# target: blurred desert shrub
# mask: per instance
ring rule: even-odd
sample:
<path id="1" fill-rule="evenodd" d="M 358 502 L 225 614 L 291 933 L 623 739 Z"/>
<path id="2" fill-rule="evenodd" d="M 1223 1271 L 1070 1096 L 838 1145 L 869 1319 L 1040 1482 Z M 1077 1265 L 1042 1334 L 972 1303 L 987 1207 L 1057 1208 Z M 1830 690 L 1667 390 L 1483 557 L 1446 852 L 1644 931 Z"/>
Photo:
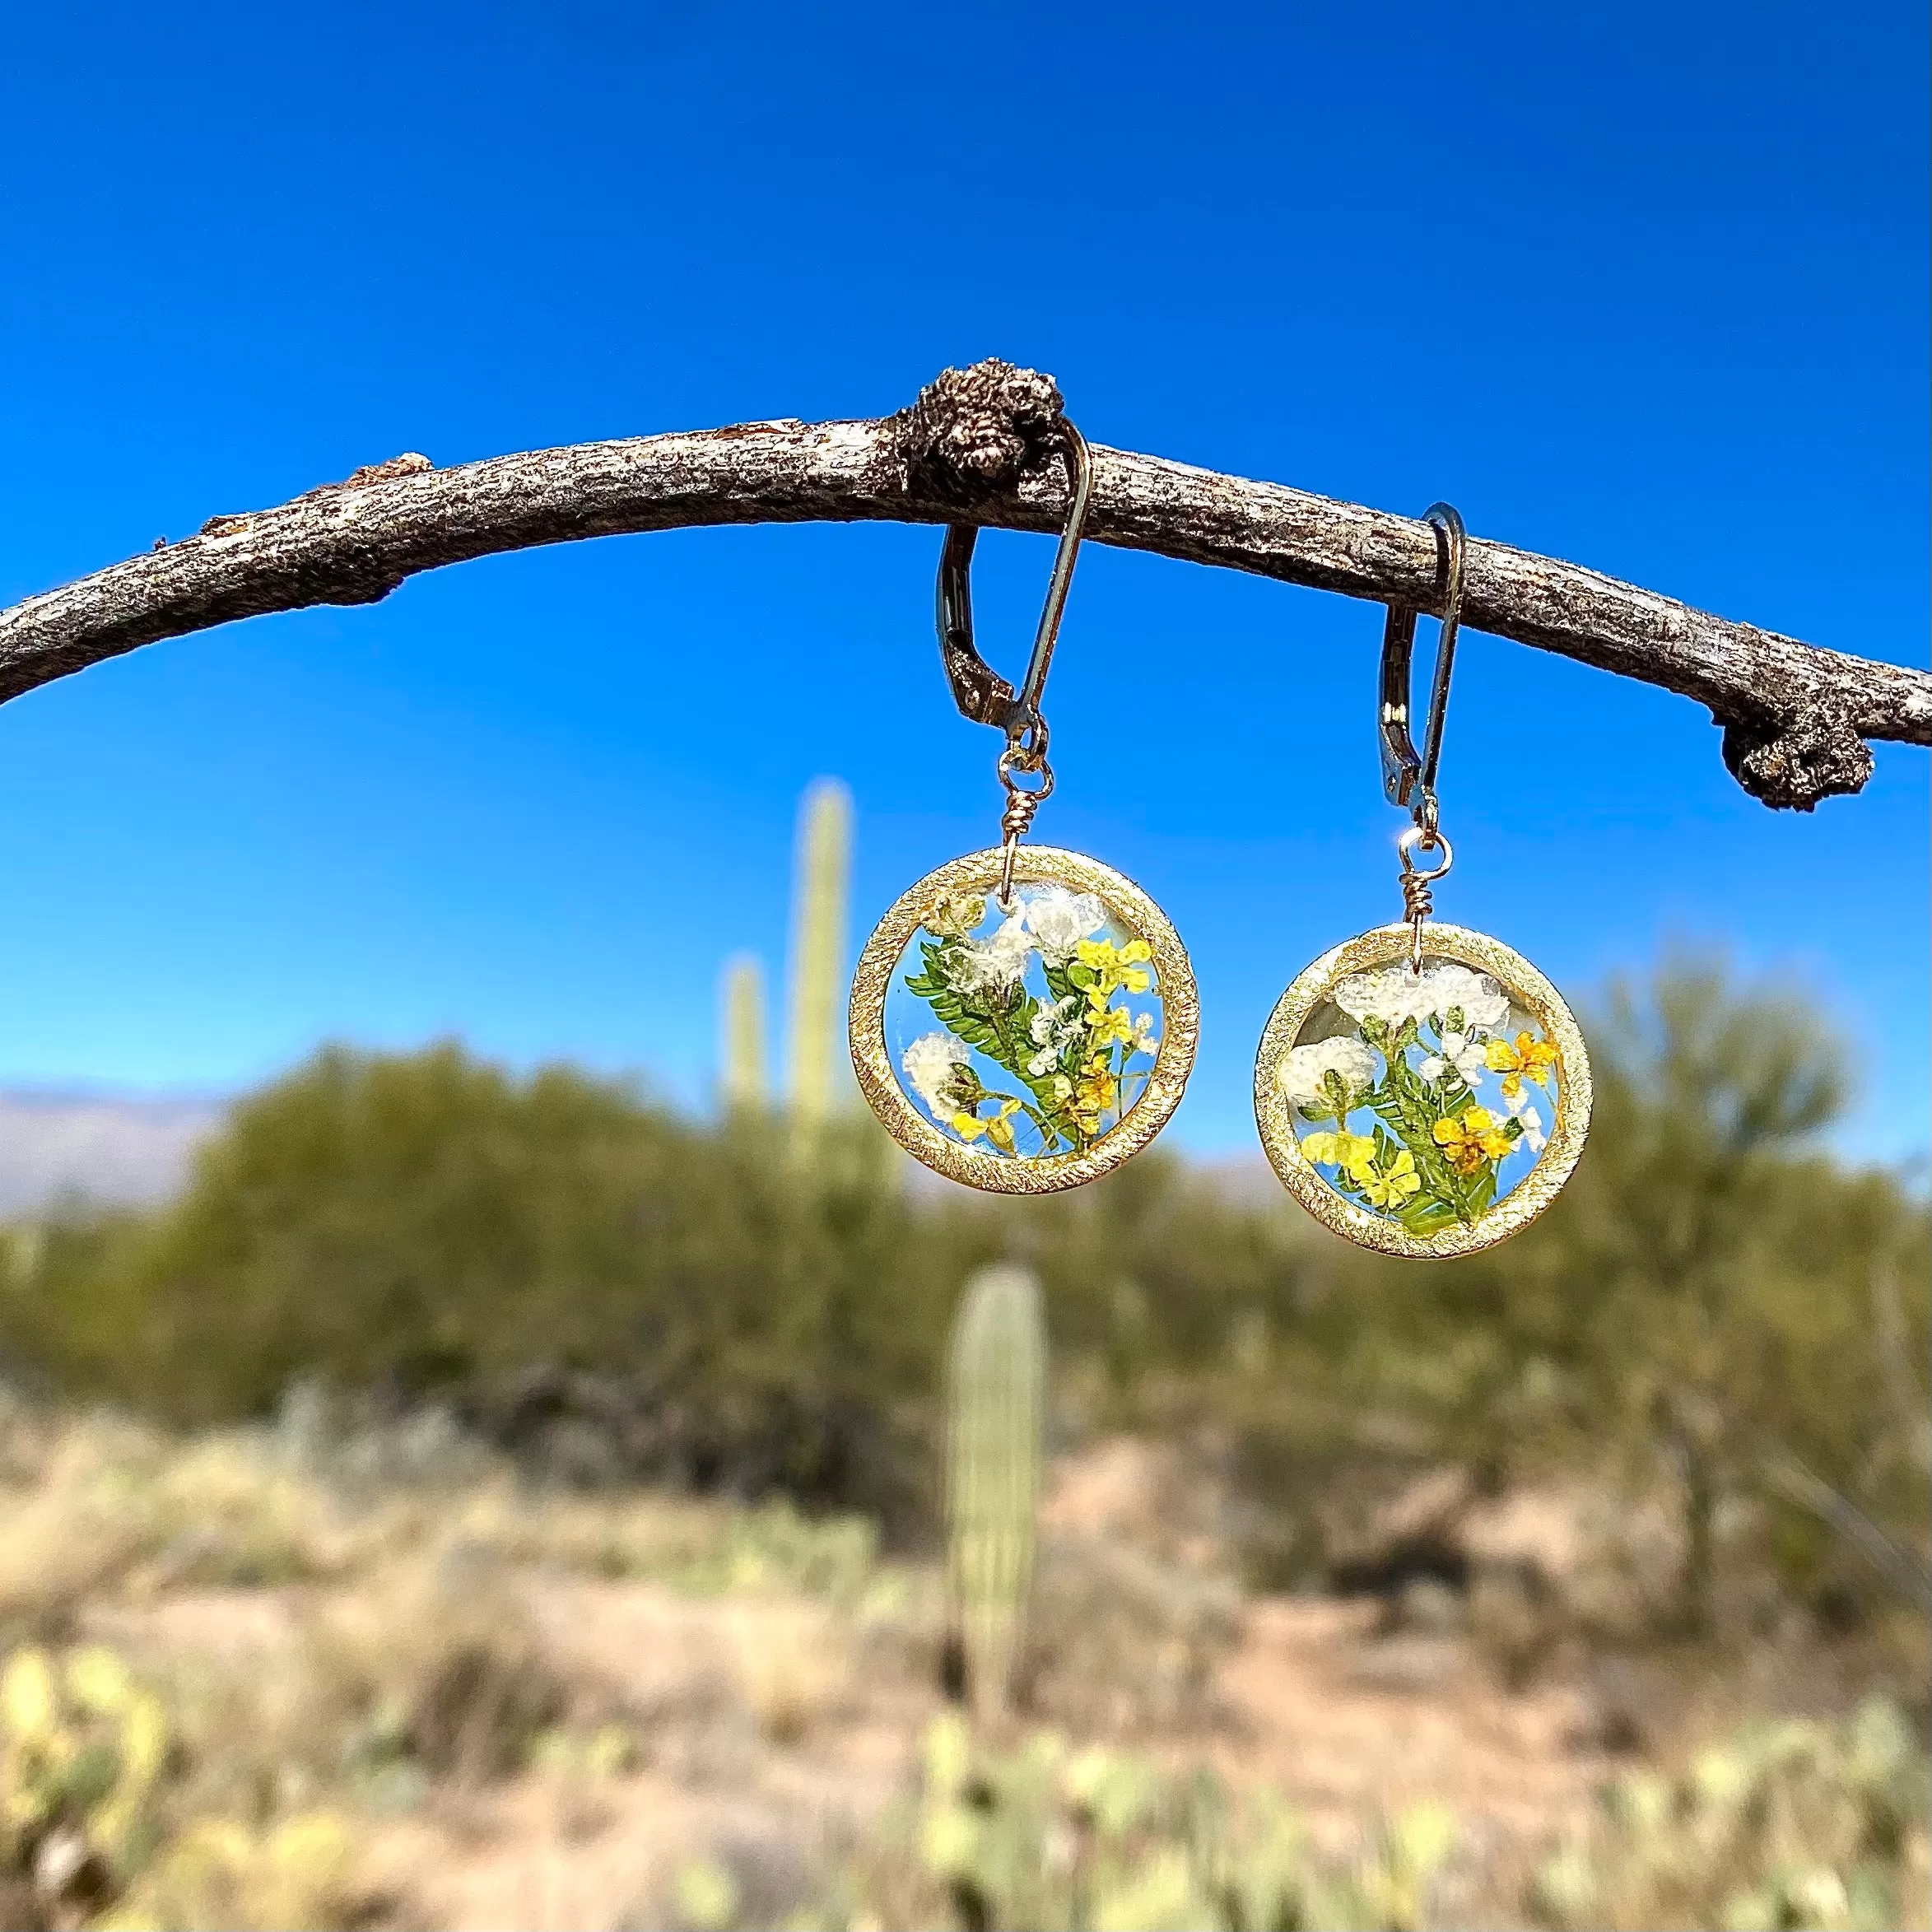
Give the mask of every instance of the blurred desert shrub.
<path id="1" fill-rule="evenodd" d="M 1033 1598 L 1033 1632 L 1022 1660 L 1022 1704 L 1033 1715 L 1089 1736 L 1128 1734 L 1197 1720 L 1205 1711 L 1214 1669 L 1240 1632 L 1240 1595 L 1230 1580 L 1217 1573 L 1160 1561 L 1124 1540 L 1101 1534 L 1063 1534 L 1050 1538 L 1041 1549 Z"/>
<path id="2" fill-rule="evenodd" d="M 914 1802 L 879 1820 L 864 1847 L 789 1923 L 828 1929 L 877 1924 L 1099 1929 L 1099 1932 L 1155 1932 L 1180 1926 L 1264 1932 L 1525 1923 L 1558 1932 L 1635 1932 L 1660 1926 L 1723 1928 L 1723 1932 L 1871 1932 L 1920 1922 L 1929 1878 L 1925 1762 L 1898 1709 L 1876 1697 L 1841 1723 L 1760 1720 L 1703 1749 L 1681 1773 L 1632 1772 L 1604 1788 L 1599 1819 L 1552 1853 L 1523 1887 L 1513 1861 L 1437 1802 L 1420 1801 L 1361 1832 L 1351 1845 L 1316 1831 L 1265 1787 L 1234 1794 L 1207 1770 L 1184 1771 L 1131 1753 L 1074 1746 L 1049 1729 L 997 1748 L 952 1712 L 933 1722 L 924 1738 L 921 1789 Z M 702 1922 L 721 1928 L 745 1924 L 728 1888 L 718 1888 L 718 1909 Z"/>
<path id="3" fill-rule="evenodd" d="M 19 1423 L 6 1432 L 16 1465 L 0 1485 L 0 1508 L 7 1528 L 0 1539 L 0 1635 L 58 1627 L 77 1606 L 104 1588 L 119 1586 L 139 1574 L 153 1584 L 266 1584 L 326 1573 L 338 1564 L 345 1538 L 338 1512 L 291 1469 L 263 1464 L 243 1443 L 211 1438 L 179 1450 L 148 1429 L 104 1418 L 86 1422 L 66 1418 L 39 1432 L 30 1450 Z"/>
<path id="4" fill-rule="evenodd" d="M 1841 1723 L 1760 1720 L 1702 1752 L 1681 1776 L 1632 1771 L 1608 1786 L 1597 1824 L 1553 1853 L 1535 1878 L 1530 1902 L 1540 1924 L 1632 1932 L 1662 1925 L 1720 1925 L 1729 1932 L 1776 1932 L 1798 1926 L 1827 1932 L 1874 1932 L 1922 1921 L 1932 1878 L 1926 1814 L 1932 1800 L 1925 1756 L 1903 1715 L 1882 1697 L 1872 1697 Z"/>
<path id="5" fill-rule="evenodd" d="M 0 1372 L 31 1390 L 111 1401 L 172 1423 L 198 1425 L 265 1415 L 299 1382 L 371 1395 L 399 1410 L 435 1397 L 482 1432 L 563 1477 L 637 1476 L 894 1512 L 930 1506 L 929 1427 L 952 1301 L 966 1273 L 1014 1247 L 1038 1253 L 1049 1274 L 1050 1322 L 1118 1389 L 1217 1358 L 1230 1309 L 1278 1297 L 1297 1267 L 1298 1233 L 1279 1213 L 1241 1208 L 1171 1159 L 1143 1157 L 1087 1203 L 1040 1203 L 1028 1214 L 907 1185 L 905 1162 L 868 1118 L 833 1120 L 801 1138 L 780 1120 L 740 1109 L 719 1126 L 684 1120 L 621 1084 L 553 1067 L 521 1080 L 447 1045 L 398 1056 L 330 1050 L 235 1106 L 224 1133 L 201 1152 L 181 1199 L 152 1216 L 69 1208 L 8 1232 L 0 1265 Z"/>
<path id="6" fill-rule="evenodd" d="M 378 1777 L 391 1765 L 408 1765 L 428 1777 L 474 1785 L 514 1771 L 528 1759 L 536 1742 L 567 1716 L 568 1694 L 506 1566 L 488 1548 L 458 1543 L 435 1555 L 384 1571 L 371 1585 L 337 1603 L 317 1637 L 317 1671 L 333 1706 L 355 1715 L 361 1728 L 352 1751 L 359 1770 Z"/>
<path id="7" fill-rule="evenodd" d="M 750 1506 L 626 1485 L 563 1494 L 522 1482 L 511 1459 L 456 1438 L 442 1455 L 426 1455 L 424 1438 L 440 1435 L 421 1414 L 335 1436 L 319 1432 L 305 1401 L 294 1401 L 277 1420 L 182 1436 L 104 1413 L 47 1413 L 0 1404 L 0 1642 L 59 1639 L 88 1602 L 149 1603 L 172 1590 L 302 1583 L 348 1583 L 432 1558 L 453 1576 L 471 1566 L 486 1581 L 516 1565 L 604 1580 L 653 1581 L 690 1597 L 801 1597 L 861 1618 L 903 1590 L 904 1567 L 880 1562 L 878 1525 L 863 1515 L 804 1512 L 784 1496 Z"/>
<path id="8" fill-rule="evenodd" d="M 988 1200 L 921 1180 L 866 1118 L 832 1120 L 805 1136 L 747 1106 L 719 1125 L 686 1120 L 626 1086 L 556 1067 L 515 1078 L 446 1045 L 401 1056 L 329 1050 L 238 1105 L 178 1203 L 149 1216 L 71 1211 L 11 1229 L 0 1251 L 0 1376 L 189 1424 L 266 1415 L 297 1378 L 398 1413 L 433 1399 L 466 1427 L 556 1478 L 635 1476 L 930 1525 L 943 1343 L 959 1286 L 976 1267 L 1017 1258 L 1039 1273 L 1056 1366 L 1049 1442 L 1077 1426 L 1166 1429 L 1218 1463 L 1256 1574 L 1273 1582 L 1334 1580 L 1336 1522 L 1365 1521 L 1385 1497 L 1432 1469 L 1462 1470 L 1479 1494 L 1575 1472 L 1644 1497 L 1669 1516 L 1678 1584 L 1670 1616 L 1691 1632 L 1801 1604 L 1822 1621 L 1853 1626 L 1920 1587 L 1932 1452 L 1925 1366 L 1932 1352 L 1932 1247 L 1924 1194 L 1889 1172 L 1849 1169 L 1819 1146 L 1850 1083 L 1846 1051 L 1813 1008 L 1683 960 L 1608 996 L 1591 1022 L 1596 1117 L 1581 1167 L 1551 1213 L 1511 1242 L 1455 1264 L 1391 1264 L 1331 1241 L 1262 1175 L 1213 1175 L 1153 1149 L 1095 1185 L 1046 1200 Z M 1358 1582 L 1395 1586 L 1415 1553 L 1383 1562 L 1351 1557 Z"/>
<path id="9" fill-rule="evenodd" d="M 1004 1751 L 976 1739 L 960 1715 L 949 1713 L 931 1724 L 923 1741 L 923 1783 L 915 1804 L 878 1823 L 865 1849 L 792 1924 L 826 1929 L 878 1924 L 1096 1929 L 1096 1932 L 1162 1932 L 1170 1928 L 1375 1928 L 1409 1932 L 1428 1923 L 1439 1874 L 1455 1847 L 1455 1822 L 1440 1805 L 1420 1804 L 1388 1822 L 1349 1856 L 1317 1851 L 1301 1818 L 1265 1788 L 1235 1797 L 1208 1771 L 1178 1774 L 1145 1757 L 1094 1747 L 1075 1749 L 1058 1732 L 1039 1730 Z"/>
<path id="10" fill-rule="evenodd" d="M 400 1057 L 330 1050 L 235 1107 L 225 1134 L 203 1151 L 180 1201 L 154 1217 L 72 1213 L 15 1237 L 0 1325 L 0 1349 L 22 1371 L 64 1392 L 111 1398 L 176 1422 L 202 1423 L 265 1413 L 298 1375 L 409 1400 L 456 1391 L 483 1427 L 606 1472 L 894 1506 L 912 1481 L 905 1404 L 924 1395 L 956 1275 L 900 1188 L 882 1136 L 854 1123 L 826 1127 L 804 1157 L 776 1123 L 743 1116 L 724 1131 L 691 1124 L 617 1084 L 552 1068 L 519 1080 L 443 1045 Z"/>
<path id="11" fill-rule="evenodd" d="M 1816 1011 L 1776 989 L 1740 987 L 1716 965 L 1678 961 L 1644 986 L 1616 986 L 1590 1027 L 1596 1094 L 1591 1136 L 1573 1180 L 1544 1218 L 1511 1242 L 1457 1263 L 1390 1266 L 1329 1250 L 1300 1273 L 1289 1302 L 1257 1298 L 1229 1315 L 1232 1346 L 1213 1389 L 1253 1487 L 1290 1503 L 1273 1527 L 1276 1567 L 1290 1576 L 1323 1568 L 1324 1531 L 1293 1499 L 1318 1497 L 1360 1520 L 1376 1471 L 1462 1468 L 1484 1492 L 1579 1468 L 1670 1505 L 1678 1553 L 1676 1622 L 1697 1633 L 1720 1622 L 1725 1576 L 1767 1576 L 1827 1621 L 1858 1621 L 1876 1606 L 1914 1599 L 1926 1607 L 1925 1525 L 1932 1475 L 1925 1366 L 1932 1353 L 1932 1250 L 1925 1197 L 1888 1171 L 1849 1170 L 1818 1146 L 1849 1086 L 1846 1050 Z M 1748 1620 L 1769 1606 L 1743 1600 L 1729 1607 Z"/>
<path id="12" fill-rule="evenodd" d="M 1711 1621 L 1720 1523 L 1749 1498 L 1762 1504 L 1760 1534 L 1787 1577 L 1821 1600 L 1857 1587 L 1823 1523 L 1799 1516 L 1767 1485 L 1767 1471 L 1795 1461 L 1876 1520 L 1902 1529 L 1923 1520 L 1932 1465 L 1925 1427 L 1932 1262 L 1925 1208 L 1887 1173 L 1851 1173 L 1818 1150 L 1816 1134 L 1837 1115 L 1850 1083 L 1846 1049 L 1812 1008 L 1775 990 L 1740 994 L 1711 966 L 1681 965 L 1648 987 L 1616 986 L 1593 1032 L 1598 1096 L 1589 1149 L 1560 1207 L 1527 1236 L 1469 1267 L 1433 1271 L 1444 1319 L 1461 1324 L 1462 1380 L 1447 1419 L 1468 1459 L 1557 1461 L 1591 1441 L 1615 1450 L 1641 1480 L 1668 1469 L 1680 1500 L 1685 1558 L 1682 1620 L 1694 1629 Z"/>

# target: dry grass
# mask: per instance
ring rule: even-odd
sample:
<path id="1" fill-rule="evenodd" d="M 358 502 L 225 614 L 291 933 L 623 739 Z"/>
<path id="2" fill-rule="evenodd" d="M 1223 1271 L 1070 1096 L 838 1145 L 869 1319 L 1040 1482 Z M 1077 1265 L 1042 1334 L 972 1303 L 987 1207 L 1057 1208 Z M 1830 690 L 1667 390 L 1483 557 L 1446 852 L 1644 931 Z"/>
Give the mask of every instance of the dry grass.
<path id="1" fill-rule="evenodd" d="M 837 1713 L 852 1688 L 852 1643 L 848 1630 L 822 1605 L 730 1605 L 722 1613 L 735 1660 L 740 1693 L 766 1738 L 780 1745 L 796 1744 L 817 1726 Z"/>
<path id="2" fill-rule="evenodd" d="M 1048 1503 L 1028 1694 L 1008 1735 L 955 1747 L 983 1756 L 993 1812 L 957 1764 L 934 1783 L 943 1605 L 932 1567 L 881 1561 L 868 1525 L 631 1492 L 544 1495 L 432 1422 L 399 1442 L 263 1429 L 176 1443 L 109 1418 L 13 1418 L 0 1438 L 0 1604 L 9 1646 L 40 1642 L 55 1678 L 93 1644 L 117 1662 L 123 1705 L 164 1713 L 165 1747 L 133 1810 L 113 1800 L 132 1719 L 70 1712 L 0 1874 L 0 1922 L 11 1925 L 597 1927 L 927 1923 L 964 1908 L 1064 1922 L 1066 1873 L 1087 1871 L 1113 1925 L 1216 1923 L 1291 1893 L 1334 1923 L 1576 1923 L 1588 1896 L 1622 1924 L 1639 1923 L 1667 1872 L 1682 1923 L 1715 1923 L 1739 1897 L 1828 1905 L 1849 1927 L 1924 1851 L 1922 1832 L 1868 1855 L 1829 1739 L 1783 1747 L 1780 1848 L 1824 1846 L 1776 1892 L 1754 1839 L 1730 1829 L 1720 1876 L 1695 1864 L 1695 1832 L 1658 1846 L 1599 1825 L 1595 1791 L 1629 1762 L 1608 1757 L 1589 1678 L 1555 1660 L 1509 1688 L 1468 1605 L 1240 1598 L 1215 1564 L 1212 1539 L 1168 1503 L 1175 1472 L 1154 1452 L 1120 1443 L 1062 1468 Z M 25 1776 L 16 1739 L 0 1779 Z"/>

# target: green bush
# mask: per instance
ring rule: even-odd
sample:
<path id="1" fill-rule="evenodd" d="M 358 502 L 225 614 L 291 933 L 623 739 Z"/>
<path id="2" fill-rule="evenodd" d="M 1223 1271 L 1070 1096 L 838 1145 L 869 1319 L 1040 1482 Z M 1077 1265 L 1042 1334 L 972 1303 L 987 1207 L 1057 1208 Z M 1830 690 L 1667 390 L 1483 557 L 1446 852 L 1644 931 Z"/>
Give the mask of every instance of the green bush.
<path id="1" fill-rule="evenodd" d="M 558 1436 L 573 1420 L 617 1443 L 629 1469 L 718 1484 L 892 1505 L 924 1480 L 905 1464 L 909 1407 L 926 1399 L 957 1276 L 943 1227 L 926 1223 L 897 1182 L 896 1157 L 869 1122 L 830 1125 L 801 1148 L 774 1121 L 749 1116 L 717 1130 L 685 1121 L 621 1085 L 552 1068 L 519 1080 L 446 1044 L 411 1055 L 329 1050 L 235 1106 L 225 1133 L 201 1152 L 182 1199 L 152 1217 L 68 1216 L 15 1241 L 0 1325 L 6 1354 L 69 1394 L 109 1397 L 183 1424 L 263 1413 L 298 1376 L 410 1401 L 432 1394 L 458 1401 L 484 1427 Z"/>
<path id="2" fill-rule="evenodd" d="M 1885 1171 L 1846 1169 L 1818 1145 L 1845 1092 L 1846 1050 L 1815 1012 L 1778 989 L 1739 988 L 1710 962 L 1674 961 L 1645 988 L 1617 987 L 1590 1028 L 1596 1101 L 1590 1138 L 1573 1180 L 1543 1219 L 1509 1243 L 1454 1263 L 1386 1264 L 1326 1244 L 1295 1270 L 1189 1231 L 1201 1253 L 1235 1257 L 1185 1319 L 1223 1337 L 1218 1373 L 1196 1380 L 1200 1399 L 1236 1436 L 1253 1486 L 1281 1497 L 1327 1493 L 1379 1464 L 1394 1472 L 1459 1463 L 1488 1488 L 1578 1468 L 1674 1503 L 1685 1558 L 1677 1620 L 1687 1633 L 1708 1632 L 1718 1622 L 1723 1525 L 1735 1553 L 1826 1617 L 1857 1620 L 1923 1568 L 1932 1452 L 1925 1365 L 1932 1352 L 1932 1230 L 1923 1196 Z M 1138 1275 L 1155 1361 L 1189 1359 L 1159 1331 L 1177 1282 L 1144 1266 Z M 1275 1567 L 1288 1577 L 1322 1564 L 1315 1532 L 1279 1525 Z"/>
<path id="3" fill-rule="evenodd" d="M 0 1371 L 63 1394 L 106 1398 L 184 1424 L 261 1414 L 298 1376 L 399 1406 L 431 1396 L 559 1475 L 630 1473 L 852 1506 L 930 1525 L 946 1321 L 961 1281 L 991 1261 L 1023 1261 L 1040 1278 L 1061 1418 L 1075 1396 L 1095 1425 L 1188 1428 L 1211 1436 L 1257 1506 L 1250 1515 L 1268 1575 L 1315 1581 L 1329 1567 L 1313 1506 L 1446 1461 L 1490 1486 L 1578 1468 L 1675 1502 L 1686 1549 L 1681 1623 L 1711 1628 L 1730 1546 L 1823 1617 L 1857 1621 L 1920 1574 L 1932 1454 L 1923 1365 L 1932 1349 L 1932 1235 L 1923 1198 L 1887 1172 L 1851 1171 L 1818 1148 L 1844 1087 L 1844 1051 L 1802 1003 L 1680 961 L 1641 991 L 1617 990 L 1592 1027 L 1598 1103 L 1590 1140 L 1572 1182 L 1539 1223 L 1498 1249 L 1451 1264 L 1391 1263 L 1333 1241 L 1264 1182 L 1217 1179 L 1154 1149 L 1093 1186 L 1050 1199 L 978 1199 L 922 1183 L 867 1118 L 836 1115 L 807 1134 L 750 1105 L 715 1125 L 685 1119 L 624 1085 L 557 1067 L 515 1078 L 447 1044 L 398 1056 L 331 1049 L 238 1105 L 177 1203 L 151 1215 L 67 1211 L 12 1230 L 0 1252 Z"/>

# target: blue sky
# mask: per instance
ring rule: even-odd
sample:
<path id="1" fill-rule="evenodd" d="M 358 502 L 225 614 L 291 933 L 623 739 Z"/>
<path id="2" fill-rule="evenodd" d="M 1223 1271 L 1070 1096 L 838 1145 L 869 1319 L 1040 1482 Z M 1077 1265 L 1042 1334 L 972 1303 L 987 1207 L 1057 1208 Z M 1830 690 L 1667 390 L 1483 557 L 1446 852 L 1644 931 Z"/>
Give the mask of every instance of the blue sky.
<path id="1" fill-rule="evenodd" d="M 407 449 L 444 464 L 522 448 L 774 416 L 869 416 L 901 407 L 938 368 L 995 353 L 1053 371 L 1093 439 L 1411 512 L 1446 496 L 1476 530 L 1841 649 L 1923 663 L 1928 622 L 1926 20 L 1920 6 L 1553 8 L 629 7 L 45 9 L 11 21 L 0 86 L 7 462 L 0 467 L 0 598 L 12 599 Z M 151 648 L 0 709 L 1 1082 L 231 1089 L 330 1037 L 403 1045 L 449 1030 L 515 1061 L 567 1054 L 696 1099 L 710 1082 L 718 964 L 739 947 L 781 957 L 794 803 L 814 774 L 844 776 L 859 807 L 854 939 L 913 877 L 995 833 L 989 736 L 952 713 L 929 627 L 935 531 L 826 527 L 657 534 L 493 559 L 412 581 L 381 606 L 267 618 Z M 1729 780 L 1707 716 L 1685 701 L 1479 635 L 1460 658 L 1442 789 L 1459 863 L 1438 910 L 1497 933 L 1575 993 L 1688 942 L 1812 985 L 1854 1041 L 1864 1082 L 1846 1150 L 1892 1160 L 1927 1143 L 1928 757 L 1883 747 L 1869 789 L 1804 818 L 1764 812 Z M 1371 723 L 1376 608 L 1097 547 L 1082 558 L 1050 697 L 1060 789 L 1038 827 L 1138 877 L 1190 943 L 1205 1003 L 1201 1064 L 1171 1134 L 1203 1153 L 1248 1148 L 1251 1051 L 1278 990 L 1317 951 L 1398 911 Z M 983 542 L 980 620 L 990 655 L 1017 668 L 1051 555 L 1043 538 Z"/>

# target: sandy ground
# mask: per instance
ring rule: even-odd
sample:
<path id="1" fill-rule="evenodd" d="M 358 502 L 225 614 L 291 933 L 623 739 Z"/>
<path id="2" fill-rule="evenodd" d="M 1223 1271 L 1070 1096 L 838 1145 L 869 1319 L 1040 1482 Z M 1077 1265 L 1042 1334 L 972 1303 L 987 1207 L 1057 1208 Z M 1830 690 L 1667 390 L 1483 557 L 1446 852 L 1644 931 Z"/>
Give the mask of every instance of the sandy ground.
<path id="1" fill-rule="evenodd" d="M 614 1923 L 663 1891 L 682 1861 L 729 1846 L 735 1866 L 772 1866 L 777 1886 L 803 1855 L 864 1832 L 868 1818 L 913 1784 L 918 1731 L 940 1706 L 932 1688 L 893 1669 L 859 1670 L 789 1739 L 774 1740 L 725 1688 L 739 1643 L 757 1641 L 753 1619 L 723 1629 L 715 1607 L 682 1603 L 647 1589 L 582 1585 L 548 1604 L 582 1658 L 619 1672 L 640 1706 L 683 1716 L 647 1769 L 587 1793 L 556 1776 L 529 1776 L 389 1828 L 378 1856 L 428 1923 L 474 1932 L 519 1927 L 542 1932 Z M 1583 1711 L 1580 1692 L 1562 1684 L 1507 1695 L 1454 1638 L 1376 1637 L 1370 1604 L 1259 1599 L 1214 1684 L 1215 1717 L 1196 1734 L 1165 1739 L 1162 1754 L 1212 1762 L 1234 1781 L 1271 1783 L 1305 1813 L 1318 1838 L 1342 1850 L 1370 1818 L 1427 1796 L 1450 1802 L 1479 1856 L 1517 1864 L 1588 1804 L 1606 1761 L 1576 1743 Z"/>
<path id="2" fill-rule="evenodd" d="M 692 1859 L 726 1855 L 734 1870 L 762 1875 L 775 1914 L 803 1889 L 807 1864 L 861 1837 L 882 1810 L 915 1790 L 919 1736 L 941 1706 L 929 1634 L 784 1596 L 692 1597 L 651 1582 L 610 1582 L 538 1568 L 517 1579 L 547 1656 L 566 1680 L 589 1686 L 640 1742 L 640 1762 L 617 1777 L 552 1768 L 466 1790 L 437 1785 L 416 1809 L 375 1825 L 370 1868 L 401 1923 L 477 1932 L 561 1932 L 659 1922 L 673 1876 Z M 1373 1820 L 1426 1797 L 1450 1804 L 1478 1863 L 1519 1868 L 1587 1806 L 1608 1762 L 1594 1742 L 1586 1688 L 1554 1675 L 1511 1692 L 1459 1635 L 1384 1631 L 1382 1607 L 1373 1599 L 1251 1598 L 1205 1692 L 1183 1717 L 1121 1740 L 1175 1763 L 1208 1762 L 1234 1785 L 1270 1784 L 1303 1813 L 1318 1841 L 1340 1851 Z M 270 1703 L 282 1658 L 330 1607 L 327 1587 L 188 1591 L 90 1613 L 89 1632 L 135 1654 L 198 1657 L 225 1671 L 250 1672 Z M 1200 1557 L 1182 1513 L 1164 1508 L 1158 1473 L 1134 1445 L 1112 1445 L 1061 1468 L 1043 1514 L 1045 1533 L 1120 1539 L 1183 1563 Z"/>

